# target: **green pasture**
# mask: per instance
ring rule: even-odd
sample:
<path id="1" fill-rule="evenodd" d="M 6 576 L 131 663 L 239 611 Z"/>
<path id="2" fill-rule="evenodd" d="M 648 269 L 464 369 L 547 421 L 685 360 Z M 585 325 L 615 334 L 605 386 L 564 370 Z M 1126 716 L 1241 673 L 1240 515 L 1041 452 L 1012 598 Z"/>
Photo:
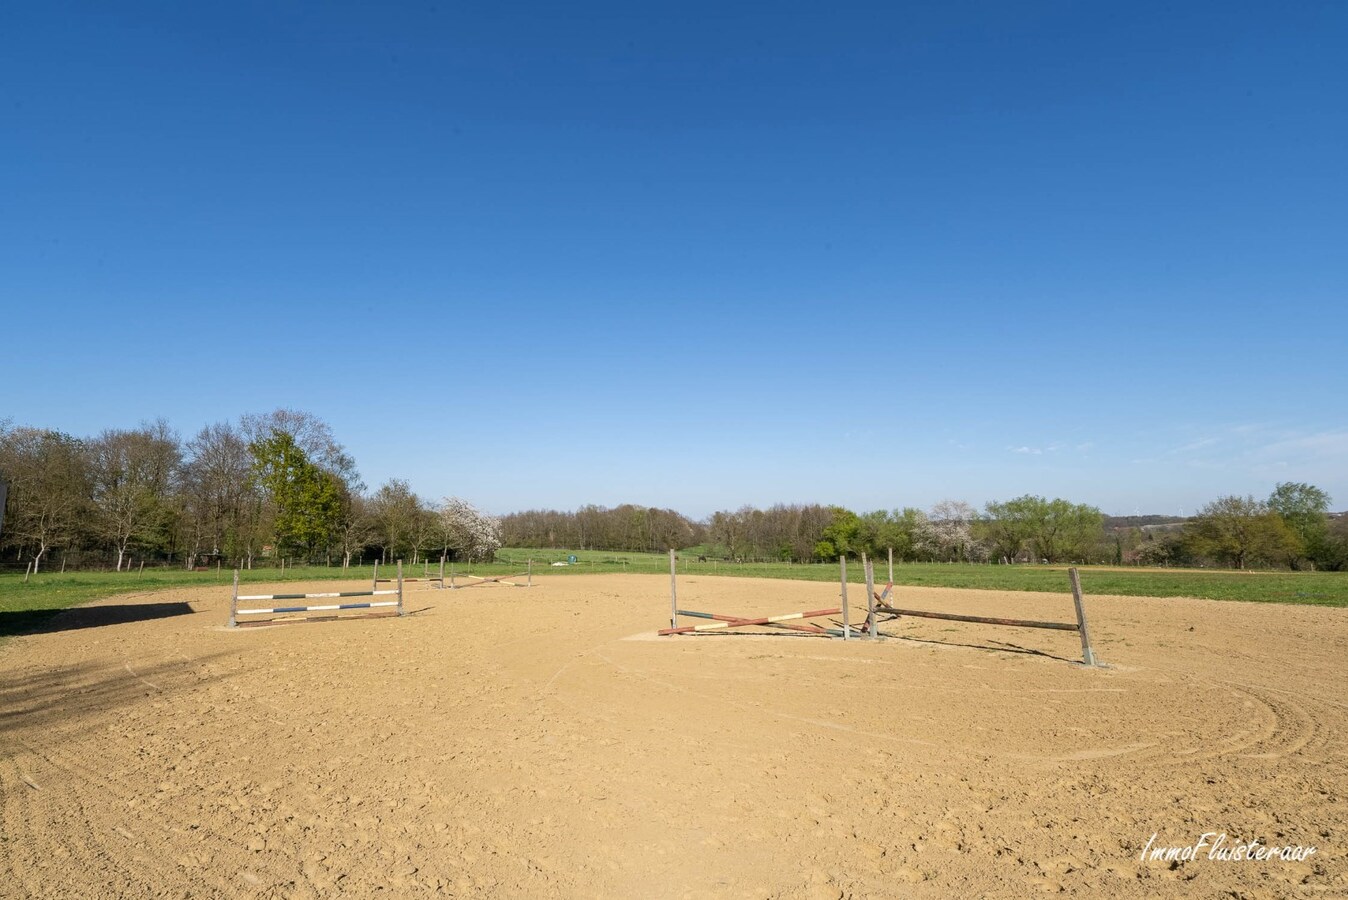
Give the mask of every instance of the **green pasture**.
<path id="1" fill-rule="evenodd" d="M 1211 571 L 1081 566 L 1082 585 L 1086 593 L 1154 597 L 1191 597 L 1231 601 L 1288 603 L 1340 607 L 1348 607 L 1348 573 Z M 179 587 L 218 586 L 223 592 L 230 589 L 232 571 L 191 572 L 168 568 L 126 572 L 41 572 L 25 581 L 23 573 L 0 574 L 0 636 L 32 631 L 61 609 L 112 596 L 153 592 Z M 453 571 L 460 574 L 509 575 L 524 573 L 531 560 L 534 576 L 592 573 L 669 573 L 667 554 L 513 548 L 503 550 L 493 564 L 454 565 Z M 895 582 L 902 585 L 998 590 L 1067 592 L 1066 566 L 998 566 L 963 564 L 895 564 Z M 830 582 L 839 579 L 837 564 L 793 564 L 781 562 L 736 563 L 714 560 L 700 562 L 696 553 L 683 551 L 678 558 L 679 575 L 779 578 Z M 244 584 L 271 584 L 294 581 L 335 580 L 368 581 L 373 573 L 371 565 L 347 568 L 315 566 L 245 570 L 240 576 Z M 403 567 L 406 578 L 438 573 L 438 563 Z M 864 580 L 860 562 L 850 562 L 849 583 L 861 584 Z M 882 584 L 888 576 L 885 560 L 876 562 L 876 580 Z M 383 566 L 379 575 L 392 576 L 393 566 Z M 577 563 L 554 567 L 555 562 L 567 562 L 574 555 Z"/>
<path id="2" fill-rule="evenodd" d="M 1080 566 L 1084 592 L 1127 596 L 1186 597 L 1235 601 L 1288 603 L 1348 607 L 1348 573 L 1263 571 L 1197 570 L 1093 566 Z M 893 580 L 900 585 L 996 590 L 1068 592 L 1067 565 L 996 565 L 921 563 L 895 563 Z M 624 572 L 668 573 L 668 554 L 552 550 L 514 548 L 502 551 L 499 559 L 519 565 L 532 558 L 535 573 Z M 678 557 L 679 574 L 836 581 L 839 577 L 838 563 L 796 564 L 781 562 L 699 562 L 697 555 L 684 550 Z M 860 561 L 848 561 L 849 583 L 865 583 Z M 875 564 L 876 581 L 882 584 L 888 579 L 887 561 L 880 559 Z M 577 564 L 553 568 L 550 563 L 565 560 L 576 555 Z"/>

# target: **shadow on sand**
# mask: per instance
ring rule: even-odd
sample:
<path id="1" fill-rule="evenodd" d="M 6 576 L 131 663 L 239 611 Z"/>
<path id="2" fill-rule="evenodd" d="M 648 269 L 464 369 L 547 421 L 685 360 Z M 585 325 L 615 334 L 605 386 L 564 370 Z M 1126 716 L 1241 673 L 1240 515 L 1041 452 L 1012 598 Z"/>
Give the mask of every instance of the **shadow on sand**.
<path id="1" fill-rule="evenodd" d="M 163 602 L 157 603 L 103 605 L 54 610 L 0 611 L 0 637 L 25 634 L 46 633 L 117 625 L 192 614 L 194 611 L 188 602 Z"/>

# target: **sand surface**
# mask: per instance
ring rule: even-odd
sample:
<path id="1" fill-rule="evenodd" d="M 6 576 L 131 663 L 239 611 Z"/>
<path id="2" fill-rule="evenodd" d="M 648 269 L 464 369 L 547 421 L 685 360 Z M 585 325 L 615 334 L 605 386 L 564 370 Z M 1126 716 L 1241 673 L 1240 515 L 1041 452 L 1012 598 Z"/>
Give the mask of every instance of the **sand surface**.
<path id="1" fill-rule="evenodd" d="M 498 586 L 408 594 L 409 617 L 225 630 L 229 588 L 181 590 L 115 600 L 60 615 L 48 630 L 0 645 L 0 895 L 6 897 L 783 897 L 1017 897 L 1064 891 L 1090 897 L 1348 897 L 1348 610 L 1087 595 L 1094 641 L 1109 670 L 1083 669 L 1076 634 L 913 619 L 887 628 L 901 639 L 852 643 L 792 635 L 653 637 L 668 617 L 668 578 L 634 575 L 537 577 L 531 590 Z M 834 605 L 838 588 L 827 584 L 696 577 L 680 579 L 680 606 L 717 612 L 774 614 Z M 899 605 L 1070 622 L 1070 596 L 900 588 Z M 1303 862 L 1142 861 L 1143 846 L 1187 847 L 1205 832 L 1318 849 Z M 303 589 L 353 588 L 324 582 Z"/>

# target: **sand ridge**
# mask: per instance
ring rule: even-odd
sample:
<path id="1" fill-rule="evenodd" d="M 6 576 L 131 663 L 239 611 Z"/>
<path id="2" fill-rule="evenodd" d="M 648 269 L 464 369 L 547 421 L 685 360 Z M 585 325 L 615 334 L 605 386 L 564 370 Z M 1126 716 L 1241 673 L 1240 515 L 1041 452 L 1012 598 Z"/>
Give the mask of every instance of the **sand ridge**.
<path id="1" fill-rule="evenodd" d="M 1088 596 L 1094 646 L 1110 669 L 1084 669 L 1076 634 L 925 620 L 887 626 L 898 640 L 845 643 L 792 634 L 650 638 L 668 620 L 668 577 L 618 575 L 536 577 L 533 590 L 497 586 L 408 593 L 409 617 L 226 630 L 229 588 L 176 590 L 103 604 L 154 606 L 156 618 L 117 615 L 101 625 L 95 608 L 66 612 L 47 630 L 0 646 L 0 897 L 172 896 L 887 897 L 1022 896 L 1063 891 L 1087 896 L 1348 896 L 1348 752 L 1348 612 L 1328 608 Z M 759 616 L 830 605 L 836 585 L 692 576 L 679 581 L 681 607 Z M 898 588 L 898 605 L 1070 622 L 1069 595 Z M 1305 862 L 1142 862 L 1144 845 L 1190 845 L 1205 831 L 1318 848 Z M 342 582 L 317 582 L 284 590 L 339 590 Z"/>

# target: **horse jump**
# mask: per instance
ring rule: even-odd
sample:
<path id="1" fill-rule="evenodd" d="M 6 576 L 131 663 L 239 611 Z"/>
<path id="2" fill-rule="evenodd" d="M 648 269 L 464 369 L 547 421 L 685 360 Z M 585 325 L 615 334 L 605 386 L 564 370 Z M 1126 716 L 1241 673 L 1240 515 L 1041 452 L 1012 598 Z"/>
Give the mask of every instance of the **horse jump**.
<path id="1" fill-rule="evenodd" d="M 237 616 L 371 609 L 386 607 L 396 607 L 396 616 L 406 616 L 403 600 L 403 583 L 401 562 L 398 563 L 397 589 L 386 590 L 373 589 L 360 591 L 293 594 L 239 595 L 239 572 L 235 569 L 228 627 L 240 627 Z M 380 596 L 397 596 L 395 600 L 296 606 L 280 606 L 240 609 L 239 602 L 323 599 Z M 243 623 L 247 626 L 275 623 L 275 618 Z M 291 621 L 317 621 L 317 618 Z M 375 613 L 371 615 L 387 615 L 387 613 Z"/>
<path id="2" fill-rule="evenodd" d="M 453 589 L 462 589 L 491 584 L 501 584 L 515 587 L 532 588 L 532 559 L 527 562 L 527 572 L 497 576 L 476 576 L 460 574 L 456 575 L 451 569 L 448 588 Z M 469 578 L 474 580 L 466 584 L 455 584 L 455 578 Z M 522 583 L 507 579 L 517 579 L 526 577 L 526 581 Z"/>
<path id="3" fill-rule="evenodd" d="M 1074 566 L 1068 570 L 1076 616 L 1076 623 L 1047 622 L 1034 620 L 1001 618 L 899 608 L 892 605 L 889 599 L 893 591 L 892 558 L 890 580 L 881 593 L 875 591 L 873 564 L 862 555 L 867 595 L 867 613 L 864 623 L 858 628 L 853 628 L 850 622 L 847 589 L 846 557 L 840 557 L 841 603 L 839 607 L 762 617 L 739 616 L 679 609 L 677 597 L 677 567 L 675 551 L 670 550 L 671 591 L 670 626 L 656 632 L 660 636 L 714 632 L 748 626 L 763 626 L 804 632 L 850 640 L 855 636 L 870 640 L 888 637 L 879 631 L 880 624 L 896 621 L 905 616 L 1004 626 L 1074 631 L 1080 635 L 1083 664 L 1090 667 L 1100 666 L 1090 642 L 1078 571 Z M 796 621 L 840 614 L 842 618 L 839 628 L 827 628 L 812 622 Z M 709 624 L 679 625 L 679 616 L 712 620 Z"/>

